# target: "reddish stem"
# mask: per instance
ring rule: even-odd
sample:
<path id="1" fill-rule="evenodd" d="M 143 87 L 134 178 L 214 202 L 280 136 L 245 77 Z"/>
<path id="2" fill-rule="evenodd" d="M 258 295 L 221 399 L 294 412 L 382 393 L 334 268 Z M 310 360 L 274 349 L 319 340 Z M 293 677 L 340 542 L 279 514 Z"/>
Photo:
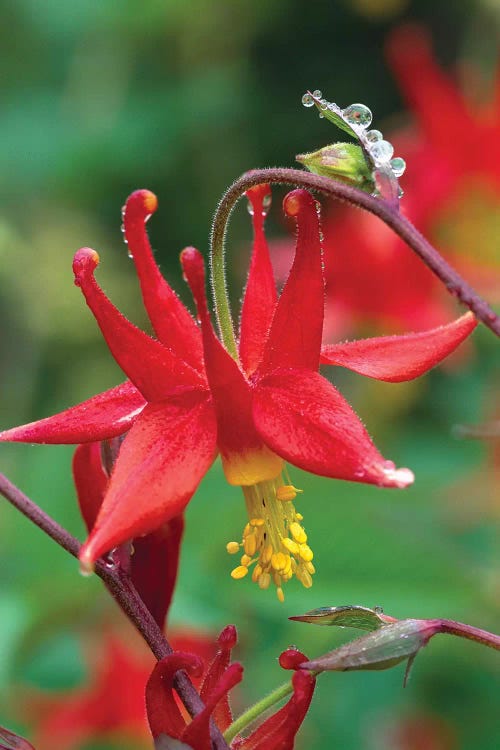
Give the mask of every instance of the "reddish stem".
<path id="1" fill-rule="evenodd" d="M 449 634 L 465 638 L 490 647 L 496 650 L 500 650 L 500 636 L 476 627 L 471 626 L 467 624 L 445 619 L 437 619 L 433 621 L 438 633 Z"/>
<path id="2" fill-rule="evenodd" d="M 449 292 L 469 308 L 483 324 L 500 336 L 500 318 L 463 278 L 459 275 L 403 214 L 382 199 L 374 197 L 360 190 L 328 178 L 303 171 L 289 168 L 267 168 L 247 172 L 238 179 L 226 192 L 220 202 L 213 221 L 212 238 L 212 248 L 214 252 L 212 260 L 214 274 L 221 273 L 220 265 L 222 261 L 219 254 L 224 242 L 228 219 L 237 200 L 252 186 L 263 183 L 285 184 L 317 191 L 329 197 L 344 201 L 364 209 L 377 216 L 411 247 L 421 259 L 445 285 Z"/>
<path id="3" fill-rule="evenodd" d="M 117 603 L 145 640 L 155 657 L 159 660 L 173 651 L 168 641 L 136 590 L 127 574 L 118 566 L 111 566 L 98 559 L 95 565 L 95 572 L 103 581 Z M 0 493 L 22 513 L 57 543 L 77 559 L 81 546 L 79 541 L 47 514 L 2 474 L 0 472 Z M 175 679 L 175 688 L 186 708 L 193 717 L 203 709 L 204 705 L 186 673 L 179 671 Z M 214 750 L 230 750 L 217 726 L 211 722 L 211 737 Z"/>

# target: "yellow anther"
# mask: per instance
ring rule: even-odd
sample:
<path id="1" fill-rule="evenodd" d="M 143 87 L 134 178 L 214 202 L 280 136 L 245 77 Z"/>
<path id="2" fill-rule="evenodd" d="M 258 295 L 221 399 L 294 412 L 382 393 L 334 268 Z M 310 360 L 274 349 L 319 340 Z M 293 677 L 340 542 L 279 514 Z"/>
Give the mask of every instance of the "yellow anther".
<path id="1" fill-rule="evenodd" d="M 281 543 L 284 548 L 289 552 L 294 555 L 297 555 L 299 552 L 299 545 L 288 537 L 281 539 Z"/>
<path id="2" fill-rule="evenodd" d="M 261 559 L 263 564 L 268 564 L 271 560 L 273 553 L 273 548 L 271 544 L 268 544 L 264 549 L 261 555 Z"/>
<path id="3" fill-rule="evenodd" d="M 288 555 L 286 555 L 286 562 L 284 567 L 282 571 L 282 574 L 288 577 L 291 577 L 292 570 L 291 557 Z"/>
<path id="4" fill-rule="evenodd" d="M 295 540 L 299 544 L 304 544 L 307 540 L 307 534 L 297 521 L 290 524 L 290 532 Z"/>
<path id="5" fill-rule="evenodd" d="M 253 533 L 253 529 L 251 527 L 249 523 L 247 523 L 244 528 L 243 533 L 243 538 L 245 538 L 251 533 Z"/>
<path id="6" fill-rule="evenodd" d="M 309 561 L 305 563 L 305 566 L 309 573 L 312 575 L 316 572 L 315 567 L 313 563 Z"/>
<path id="7" fill-rule="evenodd" d="M 252 580 L 253 582 L 257 582 L 262 574 L 262 567 L 258 564 L 257 564 L 254 569 L 252 573 Z"/>
<path id="8" fill-rule="evenodd" d="M 301 581 L 303 585 L 306 589 L 311 587 L 313 582 L 311 576 L 308 571 L 304 569 L 302 572 Z"/>
<path id="9" fill-rule="evenodd" d="M 271 580 L 270 574 L 267 572 L 263 572 L 259 578 L 258 583 L 260 589 L 266 589 L 269 587 Z"/>
<path id="10" fill-rule="evenodd" d="M 272 567 L 277 571 L 280 571 L 284 569 L 287 563 L 287 556 L 282 552 L 277 552 L 272 555 L 271 562 Z"/>
<path id="11" fill-rule="evenodd" d="M 257 540 L 255 534 L 251 534 L 245 538 L 244 543 L 244 549 L 246 554 L 252 556 L 254 555 L 257 547 Z"/>
<path id="12" fill-rule="evenodd" d="M 249 566 L 252 560 L 253 559 L 249 556 L 245 554 L 241 556 L 241 565 L 247 567 Z"/>
<path id="13" fill-rule="evenodd" d="M 291 501 L 295 499 L 298 493 L 303 492 L 292 485 L 283 485 L 276 490 L 276 498 L 281 501 Z"/>
<path id="14" fill-rule="evenodd" d="M 231 577 L 234 579 L 238 580 L 244 578 L 248 573 L 249 572 L 248 567 L 244 566 L 245 565 L 240 565 L 232 570 L 231 573 Z"/>
<path id="15" fill-rule="evenodd" d="M 282 588 L 279 585 L 276 590 L 277 597 L 280 602 L 283 603 L 285 599 L 284 593 Z"/>
<path id="16" fill-rule="evenodd" d="M 298 521 L 302 521 L 303 519 L 303 515 L 299 513 L 296 513 L 295 516 Z"/>
<path id="17" fill-rule="evenodd" d="M 265 523 L 264 519 L 260 518 L 254 518 L 250 520 L 250 525 L 254 527 L 259 527 L 264 525 Z"/>
<path id="18" fill-rule="evenodd" d="M 309 546 L 305 544 L 300 544 L 299 547 L 299 554 L 301 558 L 304 562 L 308 562 L 312 561 L 313 557 L 313 552 Z"/>
<path id="19" fill-rule="evenodd" d="M 231 541 L 233 542 L 228 542 L 226 546 L 226 549 L 229 554 L 234 554 L 238 553 L 240 548 L 240 544 L 237 542 Z"/>

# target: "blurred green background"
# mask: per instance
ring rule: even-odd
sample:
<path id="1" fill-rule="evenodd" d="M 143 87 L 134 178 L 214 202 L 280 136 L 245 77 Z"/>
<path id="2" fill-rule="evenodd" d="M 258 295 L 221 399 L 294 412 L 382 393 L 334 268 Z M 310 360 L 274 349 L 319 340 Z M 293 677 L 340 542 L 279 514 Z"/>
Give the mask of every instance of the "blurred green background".
<path id="1" fill-rule="evenodd" d="M 411 120 L 383 55 L 389 31 L 410 18 L 429 29 L 439 64 L 452 72 L 467 62 L 492 78 L 499 5 L 493 0 L 276 0 L 270 1 L 82 0 L 71 1 L 1 0 L 0 233 L 0 407 L 2 428 L 46 416 L 119 382 L 121 378 L 72 280 L 71 263 L 74 250 L 88 244 L 101 253 L 100 282 L 120 309 L 139 325 L 147 325 L 120 230 L 120 208 L 129 191 L 145 186 L 159 195 L 160 209 L 148 228 L 162 268 L 187 301 L 178 266 L 178 252 L 190 243 L 206 253 L 211 217 L 223 190 L 245 170 L 260 166 L 293 165 L 294 155 L 339 138 L 299 103 L 305 89 L 318 87 L 342 105 L 361 100 L 375 111 L 375 126 L 388 132 Z M 225 543 L 239 534 L 245 519 L 241 491 L 226 485 L 217 463 L 189 506 L 180 577 L 170 621 L 177 627 L 192 626 L 215 634 L 228 621 L 238 625 L 246 677 L 238 698 L 240 708 L 283 681 L 276 657 L 292 642 L 312 657 L 336 646 L 352 634 L 288 622 L 287 617 L 320 606 L 346 604 L 380 605 L 395 617 L 446 617 L 499 631 L 499 505 L 494 496 L 495 445 L 453 438 L 452 425 L 490 421 L 494 415 L 493 385 L 499 362 L 493 335 L 479 329 L 467 353 L 451 367 L 438 369 L 414 386 L 365 383 L 346 373 L 334 373 L 337 382 L 359 412 L 383 454 L 416 472 L 417 484 L 403 493 L 325 480 L 292 471 L 293 482 L 304 490 L 300 503 L 318 571 L 311 591 L 289 583 L 284 604 L 247 582 L 232 581 Z M 498 703 L 500 672 L 497 654 L 445 637 L 434 641 L 418 658 L 407 689 L 401 689 L 403 671 L 323 675 L 296 747 L 375 750 L 495 750 L 499 747 Z M 76 689 L 90 679 L 82 644 L 96 636 L 99 623 L 120 619 L 97 579 L 80 579 L 75 562 L 4 502 L 0 514 L 0 723 L 35 737 L 31 695 Z M 0 469 L 73 533 L 84 538 L 70 477 L 71 447 L 1 446 Z M 240 206 L 230 227 L 233 299 L 238 300 L 251 233 L 247 212 Z M 277 190 L 268 235 L 284 236 Z M 98 736 L 77 747 L 94 750 L 126 746 Z M 427 731 L 423 739 L 401 738 L 402 729 L 415 721 Z"/>

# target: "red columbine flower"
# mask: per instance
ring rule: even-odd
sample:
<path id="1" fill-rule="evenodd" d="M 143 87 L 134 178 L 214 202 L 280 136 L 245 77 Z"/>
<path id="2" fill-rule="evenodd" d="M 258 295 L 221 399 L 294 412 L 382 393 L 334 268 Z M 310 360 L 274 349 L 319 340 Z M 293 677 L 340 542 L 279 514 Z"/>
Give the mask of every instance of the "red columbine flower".
<path id="1" fill-rule="evenodd" d="M 229 691 L 242 680 L 243 668 L 239 663 L 229 663 L 232 649 L 236 643 L 236 628 L 227 625 L 218 638 L 219 651 L 205 673 L 202 660 L 192 654 L 177 652 L 166 657 L 155 666 L 146 688 L 146 702 L 150 727 L 156 744 L 160 747 L 162 738 L 179 740 L 193 750 L 211 750 L 209 723 L 212 716 L 221 731 L 226 731 L 232 722 L 232 717 L 228 696 Z M 235 737 L 230 746 L 236 750 L 293 750 L 295 737 L 307 713 L 315 687 L 315 678 L 308 672 L 297 668 L 308 658 L 292 648 L 280 655 L 280 663 L 283 668 L 296 670 L 292 679 L 293 693 L 288 703 L 271 716 L 247 737 Z M 203 674 L 200 694 L 206 708 L 187 724 L 179 710 L 173 691 L 173 679 L 178 669 L 184 669 L 195 678 Z"/>
<path id="2" fill-rule="evenodd" d="M 102 505 L 80 557 L 82 568 L 90 571 L 97 557 L 130 539 L 147 534 L 180 515 L 219 451 L 228 483 L 242 486 L 249 518 L 240 543 L 229 542 L 228 552 L 244 551 L 239 564 L 231 574 L 242 579 L 253 565 L 252 579 L 265 589 L 273 580 L 279 600 L 284 600 L 282 585 L 294 575 L 309 588 L 314 568 L 302 521 L 293 504 L 297 491 L 284 476 L 284 461 L 323 476 L 391 487 L 405 487 L 414 480 L 409 469 L 397 469 L 379 453 L 358 417 L 335 387 L 317 372 L 320 363 L 340 365 L 370 377 L 393 382 L 415 378 L 445 358 L 477 325 L 470 312 L 449 325 L 422 333 L 372 339 L 321 348 L 324 307 L 324 286 L 319 223 L 316 203 L 305 190 L 292 191 L 284 200 L 285 213 L 296 220 L 298 231 L 295 258 L 287 281 L 278 300 L 263 231 L 263 202 L 270 190 L 262 185 L 248 192 L 253 208 L 255 244 L 242 311 L 238 361 L 229 355 L 213 330 L 206 302 L 203 257 L 190 247 L 181 254 L 181 265 L 198 307 L 199 327 L 164 279 L 154 261 L 144 225 L 157 204 L 154 194 L 143 190 L 131 194 L 124 209 L 124 233 L 139 276 L 145 306 L 158 338 L 152 338 L 128 322 L 109 301 L 93 277 L 99 259 L 96 252 L 85 247 L 76 253 L 73 264 L 76 285 L 80 287 L 115 359 L 131 380 L 58 415 L 1 433 L 0 440 L 52 443 L 80 443 L 101 441 L 126 433 Z"/>

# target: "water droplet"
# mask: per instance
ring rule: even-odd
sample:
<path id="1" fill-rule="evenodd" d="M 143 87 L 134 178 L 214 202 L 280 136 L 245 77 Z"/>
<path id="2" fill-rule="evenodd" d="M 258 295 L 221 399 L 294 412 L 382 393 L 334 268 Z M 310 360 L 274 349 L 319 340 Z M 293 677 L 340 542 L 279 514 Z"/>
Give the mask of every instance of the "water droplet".
<path id="1" fill-rule="evenodd" d="M 305 93 L 302 97 L 302 102 L 303 106 L 308 107 L 312 107 L 314 104 L 314 100 L 310 93 Z"/>
<path id="2" fill-rule="evenodd" d="M 319 118 L 322 119 L 324 118 L 324 114 L 320 112 L 319 114 Z"/>
<path id="3" fill-rule="evenodd" d="M 266 217 L 270 209 L 272 202 L 272 196 L 273 195 L 269 194 L 263 197 L 262 204 L 262 216 Z"/>
<path id="4" fill-rule="evenodd" d="M 315 89 L 313 93 L 313 97 L 318 98 L 316 99 L 321 99 L 323 95 L 322 96 L 322 91 L 318 89 Z"/>
<path id="5" fill-rule="evenodd" d="M 383 135 L 382 132 L 376 129 L 373 129 L 368 131 L 365 135 L 366 139 L 371 143 L 373 143 L 379 141 L 383 139 Z"/>
<path id="6" fill-rule="evenodd" d="M 406 167 L 406 163 L 404 159 L 400 157 L 395 158 L 391 159 L 390 165 L 396 177 L 400 177 L 405 171 Z"/>
<path id="7" fill-rule="evenodd" d="M 125 226 L 123 222 L 120 227 L 120 230 L 123 234 L 125 231 Z"/>
<path id="8" fill-rule="evenodd" d="M 369 147 L 369 151 L 372 158 L 377 162 L 384 162 L 390 160 L 394 152 L 394 148 L 390 142 L 385 140 L 381 140 L 374 143 Z"/>
<path id="9" fill-rule="evenodd" d="M 129 249 L 128 248 L 127 254 L 129 258 L 129 259 L 133 259 L 134 255 L 133 257 L 133 252 Z"/>
<path id="10" fill-rule="evenodd" d="M 344 118 L 349 124 L 358 125 L 368 128 L 372 120 L 372 111 L 366 106 L 360 103 L 352 104 L 342 111 Z"/>
<path id="11" fill-rule="evenodd" d="M 251 217 L 252 216 L 254 215 L 254 210 L 252 202 L 248 199 L 247 202 L 247 210 Z"/>
<path id="12" fill-rule="evenodd" d="M 322 111 L 327 110 L 329 106 L 329 102 L 327 100 L 323 99 L 320 102 L 320 107 Z"/>
<path id="13" fill-rule="evenodd" d="M 376 605 L 373 607 L 373 611 L 377 614 L 383 614 L 384 611 L 382 606 L 378 605 Z"/>

